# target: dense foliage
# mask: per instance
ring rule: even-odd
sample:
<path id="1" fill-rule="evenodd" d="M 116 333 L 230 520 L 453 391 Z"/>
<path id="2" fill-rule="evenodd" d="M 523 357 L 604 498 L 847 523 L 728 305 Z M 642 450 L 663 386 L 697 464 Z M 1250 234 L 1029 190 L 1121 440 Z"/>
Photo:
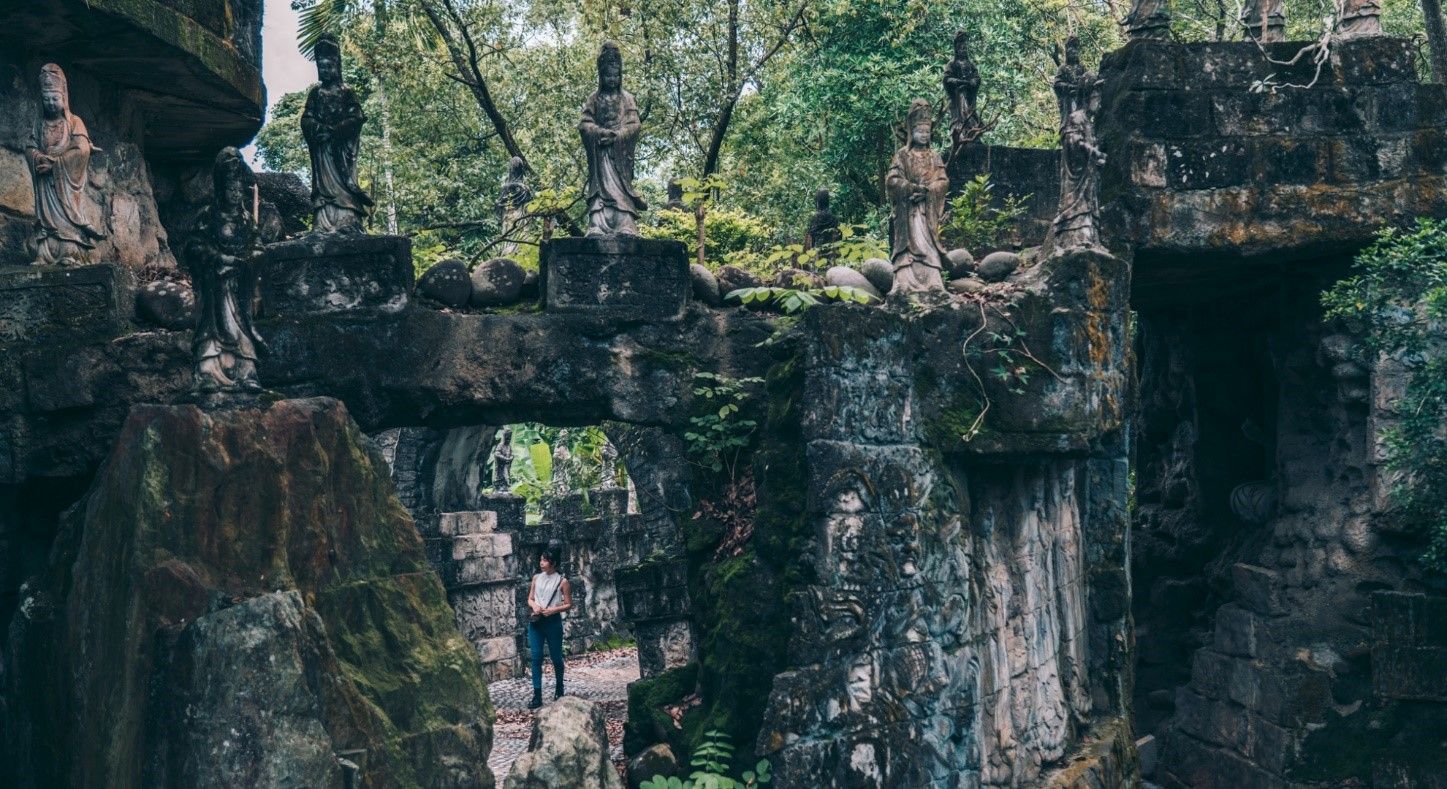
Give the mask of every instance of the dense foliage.
<path id="1" fill-rule="evenodd" d="M 1396 407 L 1396 422 L 1386 433 L 1389 467 L 1400 474 L 1391 491 L 1397 507 L 1392 514 L 1405 528 L 1422 534 L 1428 543 L 1423 562 L 1437 572 L 1447 572 L 1447 433 L 1447 335 L 1447 222 L 1422 219 L 1411 230 L 1387 229 L 1356 260 L 1354 276 L 1339 282 L 1322 297 L 1329 317 L 1345 320 L 1366 342 L 1371 351 L 1403 366 L 1407 371 L 1405 390 Z"/>

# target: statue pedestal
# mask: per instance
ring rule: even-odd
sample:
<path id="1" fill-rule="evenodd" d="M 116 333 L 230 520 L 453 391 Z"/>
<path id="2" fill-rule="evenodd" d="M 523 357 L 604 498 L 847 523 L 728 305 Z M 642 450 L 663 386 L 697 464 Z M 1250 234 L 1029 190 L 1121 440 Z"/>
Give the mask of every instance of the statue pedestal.
<path id="1" fill-rule="evenodd" d="M 667 321 L 681 318 L 691 290 L 686 246 L 679 241 L 620 237 L 553 239 L 542 251 L 541 286 L 546 311 L 560 313 L 583 313 L 627 320 Z"/>
<path id="2" fill-rule="evenodd" d="M 313 233 L 291 240 L 268 245 L 260 272 L 263 316 L 272 317 L 372 309 L 396 312 L 405 306 L 413 286 L 414 272 L 410 250 L 411 242 L 407 237 Z"/>
<path id="3" fill-rule="evenodd" d="M 0 266 L 0 345 L 22 342 L 32 344 L 68 341 L 117 333 L 125 327 L 132 313 L 135 287 L 132 275 L 121 265 L 99 264 L 79 267 L 42 266 Z"/>

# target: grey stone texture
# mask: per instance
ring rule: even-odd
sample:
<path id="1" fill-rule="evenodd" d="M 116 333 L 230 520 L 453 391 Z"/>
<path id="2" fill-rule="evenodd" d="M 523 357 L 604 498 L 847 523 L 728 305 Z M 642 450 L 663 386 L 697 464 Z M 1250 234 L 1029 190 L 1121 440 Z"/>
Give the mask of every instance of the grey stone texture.
<path id="1" fill-rule="evenodd" d="M 542 286 L 546 311 L 560 313 L 578 313 L 633 320 L 675 320 L 681 318 L 692 290 L 685 245 L 677 241 L 618 236 L 607 237 L 559 238 L 549 242 L 542 254 Z"/>
<path id="2" fill-rule="evenodd" d="M 471 275 L 463 261 L 455 259 L 450 259 L 439 262 L 428 269 L 418 278 L 416 289 L 417 294 L 433 300 L 446 307 L 457 308 L 468 306 L 473 290 Z"/>
<path id="3" fill-rule="evenodd" d="M 526 275 L 525 271 L 517 262 L 507 258 L 494 258 L 478 264 L 471 274 L 472 290 L 470 303 L 475 307 L 496 307 L 511 304 L 519 300 Z"/>
<path id="4" fill-rule="evenodd" d="M 281 316 L 349 311 L 363 309 L 400 310 L 407 304 L 413 287 L 414 270 L 411 258 L 411 241 L 406 237 L 346 235 L 313 233 L 288 241 L 269 245 L 260 269 L 262 305 L 268 315 Z"/>
<path id="5" fill-rule="evenodd" d="M 126 269 L 108 265 L 94 265 L 85 267 L 0 266 L 0 345 L 15 344 L 41 345 L 101 338 L 123 333 L 131 318 L 135 296 L 134 278 Z"/>
<path id="6" fill-rule="evenodd" d="M 503 785 L 504 789 L 553 789 L 557 787 L 576 787 L 580 789 L 622 789 L 622 783 L 609 758 L 608 740 L 605 732 L 603 712 L 597 704 L 573 696 L 566 696 L 543 708 L 535 717 L 529 751 L 518 758 Z"/>

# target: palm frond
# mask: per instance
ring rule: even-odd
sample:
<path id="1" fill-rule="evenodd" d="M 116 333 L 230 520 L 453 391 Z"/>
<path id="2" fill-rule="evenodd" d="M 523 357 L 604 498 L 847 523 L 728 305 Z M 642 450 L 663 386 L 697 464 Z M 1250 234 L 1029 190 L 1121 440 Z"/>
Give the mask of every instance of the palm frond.
<path id="1" fill-rule="evenodd" d="M 354 9 L 354 0 L 316 0 L 310 5 L 299 8 L 298 41 L 298 48 L 304 56 L 312 59 L 315 45 L 321 36 L 328 33 L 340 37 L 345 20 Z"/>

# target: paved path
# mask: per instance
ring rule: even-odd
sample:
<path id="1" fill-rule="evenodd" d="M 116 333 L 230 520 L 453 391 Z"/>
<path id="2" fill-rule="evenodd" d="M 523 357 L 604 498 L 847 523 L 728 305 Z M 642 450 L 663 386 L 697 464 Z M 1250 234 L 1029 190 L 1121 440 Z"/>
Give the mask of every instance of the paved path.
<path id="1" fill-rule="evenodd" d="M 620 769 L 623 763 L 622 737 L 627 705 L 627 685 L 640 677 L 636 646 L 613 650 L 588 653 L 567 658 L 564 671 L 566 693 L 596 702 L 603 706 L 612 759 Z M 529 676 L 490 683 L 489 692 L 497 713 L 494 729 L 494 741 L 489 763 L 500 787 L 515 760 L 526 751 L 531 732 L 534 711 L 526 709 L 533 693 Z M 550 703 L 554 686 L 551 666 L 544 662 L 544 701 Z"/>

